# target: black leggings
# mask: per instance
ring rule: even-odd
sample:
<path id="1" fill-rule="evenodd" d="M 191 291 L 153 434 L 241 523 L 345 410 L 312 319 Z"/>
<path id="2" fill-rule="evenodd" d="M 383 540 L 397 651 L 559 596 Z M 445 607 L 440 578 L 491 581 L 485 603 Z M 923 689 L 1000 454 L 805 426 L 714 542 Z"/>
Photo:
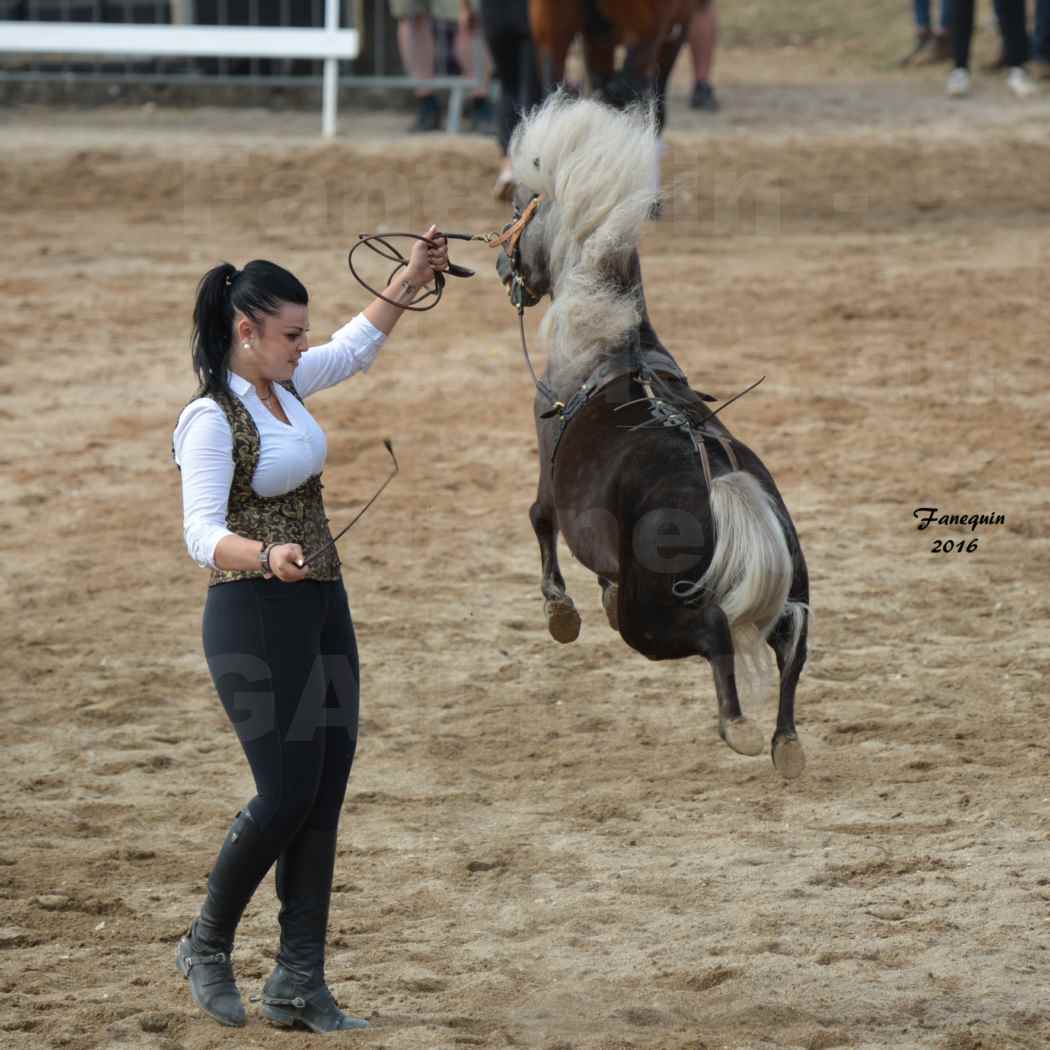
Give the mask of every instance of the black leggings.
<path id="1" fill-rule="evenodd" d="M 503 154 L 507 152 L 510 139 L 522 112 L 527 112 L 542 99 L 542 93 L 535 50 L 530 31 L 527 0 L 482 0 L 480 8 L 482 30 L 493 59 L 496 75 L 500 79 L 501 90 L 498 137 Z"/>
<path id="2" fill-rule="evenodd" d="M 250 764 L 257 793 L 246 806 L 262 833 L 260 853 L 249 866 L 265 872 L 303 827 L 336 830 L 357 743 L 359 711 L 359 668 L 357 647 L 343 580 L 284 583 L 276 579 L 253 578 L 218 584 L 209 588 L 203 618 L 204 651 L 218 694 Z"/>
<path id="3" fill-rule="evenodd" d="M 1029 56 L 1029 43 L 1026 29 L 1025 0 L 1003 0 L 1000 8 L 1003 43 L 1007 65 L 1012 67 L 1025 65 Z M 968 68 L 975 15 L 975 0 L 956 0 L 953 30 L 954 63 L 956 67 Z"/>

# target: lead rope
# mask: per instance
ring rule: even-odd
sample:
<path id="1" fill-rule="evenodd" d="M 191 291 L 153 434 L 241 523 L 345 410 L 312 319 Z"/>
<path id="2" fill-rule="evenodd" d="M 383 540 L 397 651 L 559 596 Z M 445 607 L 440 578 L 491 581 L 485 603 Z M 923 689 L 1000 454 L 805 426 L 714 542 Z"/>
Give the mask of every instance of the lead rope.
<path id="1" fill-rule="evenodd" d="M 537 390 L 544 396 L 554 409 L 559 411 L 565 408 L 564 402 L 558 400 L 548 384 L 538 377 L 533 366 L 529 352 L 525 333 L 524 320 L 525 309 L 523 304 L 519 303 L 517 308 L 522 349 L 524 358 L 533 382 Z"/>
<path id="2" fill-rule="evenodd" d="M 519 218 L 500 231 L 481 236 L 476 239 L 485 241 L 489 247 L 501 247 L 511 263 L 511 286 L 509 292 L 510 298 L 518 313 L 520 338 L 523 356 L 535 388 L 551 405 L 554 411 L 560 412 L 565 406 L 556 396 L 548 384 L 538 377 L 534 368 L 528 348 L 524 322 L 525 304 L 523 299 L 528 288 L 518 272 L 516 258 L 519 240 L 546 196 L 540 192 L 531 199 Z"/>

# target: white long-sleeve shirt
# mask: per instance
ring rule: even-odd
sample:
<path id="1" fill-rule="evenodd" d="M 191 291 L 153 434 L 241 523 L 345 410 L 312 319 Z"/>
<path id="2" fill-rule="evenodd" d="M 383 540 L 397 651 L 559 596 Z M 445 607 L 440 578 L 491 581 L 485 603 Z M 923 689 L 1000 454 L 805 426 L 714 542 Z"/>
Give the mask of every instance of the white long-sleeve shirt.
<path id="1" fill-rule="evenodd" d="M 202 567 L 218 568 L 214 560 L 215 546 L 226 536 L 235 534 L 227 527 L 229 493 L 234 475 L 233 434 L 222 408 L 212 399 L 204 396 L 189 403 L 181 412 L 174 434 L 175 459 L 181 469 L 184 536 L 189 555 Z M 275 382 L 272 387 L 291 425 L 281 422 L 263 405 L 250 381 L 228 370 L 227 383 L 252 416 L 260 436 L 260 458 L 250 485 L 258 495 L 266 497 L 287 493 L 324 468 L 327 446 L 324 431 L 294 395 Z M 333 334 L 331 342 L 305 351 L 291 377 L 297 391 L 303 399 L 370 367 L 387 337 L 360 313 Z"/>

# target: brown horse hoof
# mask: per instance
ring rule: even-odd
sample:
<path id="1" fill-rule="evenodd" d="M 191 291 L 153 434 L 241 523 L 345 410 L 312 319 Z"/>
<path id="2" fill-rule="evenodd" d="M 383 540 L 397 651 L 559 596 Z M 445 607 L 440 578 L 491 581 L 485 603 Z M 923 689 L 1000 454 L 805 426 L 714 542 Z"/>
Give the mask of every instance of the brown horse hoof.
<path id="1" fill-rule="evenodd" d="M 581 619 L 571 598 L 565 597 L 561 599 L 549 600 L 545 603 L 545 611 L 551 636 L 557 641 L 563 644 L 573 642 L 578 638 L 581 627 Z"/>
<path id="2" fill-rule="evenodd" d="M 723 722 L 721 728 L 721 735 L 730 748 L 740 754 L 748 756 L 757 756 L 763 752 L 765 744 L 760 732 L 755 724 L 745 717 Z"/>
<path id="3" fill-rule="evenodd" d="M 801 744 L 796 736 L 774 736 L 772 747 L 772 758 L 777 771 L 786 779 L 794 779 L 801 775 L 805 767 L 805 755 Z"/>
<path id="4" fill-rule="evenodd" d="M 610 627 L 615 631 L 619 632 L 618 615 L 618 585 L 612 584 L 605 588 L 602 594 L 602 603 Z"/>

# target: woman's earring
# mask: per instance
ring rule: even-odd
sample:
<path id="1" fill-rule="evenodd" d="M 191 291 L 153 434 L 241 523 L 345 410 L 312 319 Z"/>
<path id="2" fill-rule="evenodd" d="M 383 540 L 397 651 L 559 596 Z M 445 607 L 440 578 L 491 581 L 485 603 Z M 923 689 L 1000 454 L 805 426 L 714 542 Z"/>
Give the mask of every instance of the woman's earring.
<path id="1" fill-rule="evenodd" d="M 247 341 L 243 341 L 242 344 L 243 349 L 247 351 L 248 350 L 250 349 L 250 345 Z"/>

